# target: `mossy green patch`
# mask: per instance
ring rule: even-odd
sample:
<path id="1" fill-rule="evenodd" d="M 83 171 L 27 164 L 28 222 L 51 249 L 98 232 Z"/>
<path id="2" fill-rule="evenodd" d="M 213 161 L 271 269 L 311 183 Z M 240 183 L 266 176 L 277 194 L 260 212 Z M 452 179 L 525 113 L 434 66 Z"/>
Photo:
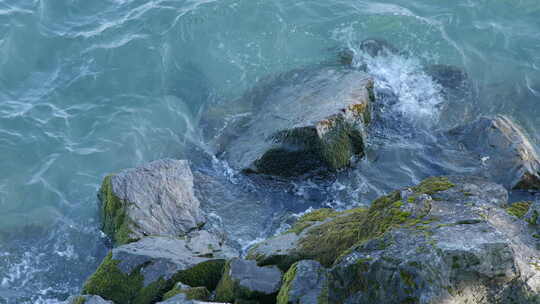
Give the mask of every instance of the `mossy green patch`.
<path id="1" fill-rule="evenodd" d="M 79 296 L 75 297 L 72 301 L 71 304 L 84 304 L 86 302 L 86 298 L 83 296 Z"/>
<path id="2" fill-rule="evenodd" d="M 163 300 L 166 300 L 173 297 L 174 296 L 181 293 L 185 294 L 187 299 L 190 300 L 196 300 L 205 301 L 210 299 L 211 294 L 206 287 L 192 287 L 183 289 L 176 287 L 175 287 L 163 295 Z"/>
<path id="3" fill-rule="evenodd" d="M 146 286 L 143 285 L 144 278 L 140 271 L 143 265 L 135 269 L 129 274 L 124 273 L 116 266 L 121 262 L 112 258 L 112 253 L 109 253 L 97 270 L 85 283 L 83 289 L 83 294 L 89 294 L 98 295 L 106 299 L 111 300 L 116 303 L 137 304 L 148 304 L 160 299 L 162 293 L 169 288 L 170 283 L 162 279 L 156 281 Z"/>
<path id="4" fill-rule="evenodd" d="M 277 304 L 289 304 L 289 294 L 292 283 L 292 282 L 296 276 L 297 268 L 297 264 L 299 263 L 294 263 L 290 268 L 285 274 L 283 278 L 283 282 L 280 290 L 277 297 Z"/>
<path id="5" fill-rule="evenodd" d="M 112 253 L 109 253 L 97 270 L 85 283 L 83 289 L 83 294 L 91 294 L 98 295 L 106 299 L 114 301 L 116 303 L 131 303 L 138 291 L 142 288 L 143 280 L 143 276 L 136 270 L 130 274 L 124 274 L 117 266 L 120 261 L 114 260 L 112 258 Z"/>
<path id="6" fill-rule="evenodd" d="M 303 215 L 297 221 L 286 233 L 293 232 L 297 234 L 297 235 L 303 232 L 307 228 L 314 224 L 314 223 L 323 221 L 329 218 L 336 216 L 340 212 L 327 208 L 322 208 Z"/>
<path id="7" fill-rule="evenodd" d="M 381 236 L 392 227 L 405 224 L 412 226 L 418 225 L 421 221 L 412 218 L 410 213 L 401 209 L 405 204 L 398 190 L 374 201 L 369 209 L 354 209 L 332 215 L 332 220 L 308 230 L 306 235 L 299 241 L 301 255 L 307 258 L 312 258 L 317 260 L 327 267 L 332 265 L 336 259 L 353 246 Z M 423 181 L 418 185 L 412 188 L 414 197 L 424 194 L 433 195 L 441 191 L 447 190 L 455 186 L 446 177 L 432 177 Z M 414 200 L 408 202 L 414 204 Z"/>
<path id="8" fill-rule="evenodd" d="M 522 219 L 528 211 L 532 203 L 533 202 L 527 201 L 523 201 L 525 202 L 518 202 L 514 203 L 505 210 L 510 214 L 519 218 Z"/>
<path id="9" fill-rule="evenodd" d="M 419 185 L 412 187 L 415 195 L 424 194 L 433 195 L 439 192 L 447 190 L 455 186 L 454 184 L 450 182 L 448 178 L 444 177 L 431 177 L 422 181 Z"/>
<path id="10" fill-rule="evenodd" d="M 212 260 L 200 263 L 189 269 L 183 271 L 174 276 L 174 281 L 183 283 L 192 286 L 203 286 L 210 290 L 214 290 L 218 284 L 222 276 L 223 270 L 224 270 L 225 260 L 217 259 L 219 260 Z"/>
<path id="11" fill-rule="evenodd" d="M 109 175 L 104 179 L 99 193 L 99 197 L 101 201 L 101 207 L 102 229 L 104 232 L 112 238 L 116 245 L 126 244 L 137 240 L 132 237 L 132 231 L 130 227 L 132 223 L 126 215 L 126 203 L 117 197 L 114 193 L 112 187 L 112 179 L 113 175 Z"/>
<path id="12" fill-rule="evenodd" d="M 223 269 L 222 276 L 216 288 L 216 295 L 215 300 L 219 302 L 233 302 L 235 298 L 234 292 L 235 284 L 230 275 L 230 262 L 227 262 Z"/>

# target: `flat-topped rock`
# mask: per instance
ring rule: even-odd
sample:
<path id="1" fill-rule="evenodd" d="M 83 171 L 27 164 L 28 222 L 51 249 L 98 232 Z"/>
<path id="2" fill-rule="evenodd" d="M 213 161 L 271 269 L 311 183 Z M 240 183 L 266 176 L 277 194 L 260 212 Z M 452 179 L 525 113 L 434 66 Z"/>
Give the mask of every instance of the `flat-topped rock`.
<path id="1" fill-rule="evenodd" d="M 178 238 L 159 236 L 146 237 L 138 241 L 117 247 L 112 250 L 92 276 L 86 281 L 82 293 L 99 295 L 104 298 L 119 303 L 152 303 L 170 289 L 175 282 L 181 282 L 190 286 L 204 286 L 210 290 L 214 290 L 220 278 L 226 259 L 237 256 L 237 252 L 222 244 L 221 240 L 205 231 L 196 231 L 182 238 Z"/>
<path id="2" fill-rule="evenodd" d="M 205 221 L 201 213 L 199 200 L 195 197 L 193 187 L 193 176 L 188 161 L 184 160 L 163 159 L 154 161 L 137 168 L 124 170 L 119 173 L 108 176 L 104 179 L 99 195 L 101 202 L 101 208 L 103 231 L 107 234 L 118 244 L 124 244 L 149 235 L 172 236 L 181 236 L 202 226 Z"/>
<path id="3" fill-rule="evenodd" d="M 362 156 L 364 152 L 366 128 L 371 119 L 371 107 L 374 100 L 373 90 L 373 80 L 365 73 L 351 69 L 321 68 L 294 73 L 290 73 L 286 83 L 283 79 L 266 85 L 274 90 L 266 90 L 267 94 L 248 98 L 257 98 L 258 111 L 252 114 L 242 127 L 235 126 L 235 131 L 226 133 L 236 133 L 224 146 L 221 155 L 233 168 L 249 172 L 286 176 L 296 176 L 320 168 L 335 170 L 349 166 L 352 156 Z"/>
<path id="4" fill-rule="evenodd" d="M 449 136 L 459 142 L 466 149 L 478 157 L 478 162 L 482 164 L 482 168 L 481 173 L 490 179 L 505 186 L 507 189 L 529 189 L 540 190 L 540 162 L 537 153 L 528 138 L 518 125 L 509 118 L 505 116 L 500 115 L 493 118 L 483 117 L 473 122 L 456 128 L 448 132 Z"/>

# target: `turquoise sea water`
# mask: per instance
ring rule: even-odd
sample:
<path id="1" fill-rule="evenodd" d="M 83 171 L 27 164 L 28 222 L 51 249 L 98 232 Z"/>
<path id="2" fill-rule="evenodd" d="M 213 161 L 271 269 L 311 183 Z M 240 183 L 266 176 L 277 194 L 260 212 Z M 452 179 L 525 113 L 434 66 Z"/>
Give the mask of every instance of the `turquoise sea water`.
<path id="1" fill-rule="evenodd" d="M 428 121 L 428 130 L 448 126 L 483 115 L 502 113 L 510 115 L 523 126 L 537 147 L 540 143 L 540 45 L 540 2 L 536 0 L 460 0 L 446 1 L 412 0 L 367 1 L 349 0 L 309 1 L 283 0 L 210 1 L 154 0 L 2 0 L 0 9 L 0 303 L 57 303 L 79 290 L 84 280 L 98 265 L 109 245 L 99 230 L 96 193 L 102 178 L 109 173 L 163 157 L 191 157 L 186 151 L 187 143 L 205 147 L 198 128 L 202 106 L 216 103 L 234 105 L 236 98 L 265 78 L 294 69 L 334 62 L 339 49 L 350 47 L 356 50 L 359 42 L 372 36 L 386 39 L 405 53 L 383 61 L 372 60 L 369 70 L 400 96 L 395 112 L 417 130 Z M 406 136 L 392 146 L 374 142 L 379 148 L 379 157 L 369 157 L 361 171 L 340 175 L 330 187 L 331 198 L 313 205 L 349 206 L 362 203 L 387 190 L 412 183 L 431 174 L 466 172 L 468 167 L 450 163 L 430 164 L 430 151 L 420 144 L 409 142 Z M 439 87 L 421 72 L 422 66 L 431 63 L 449 64 L 465 68 L 472 82 L 475 96 L 447 108 Z M 317 187 L 306 184 L 294 191 L 301 196 Z M 293 210 L 299 212 L 309 207 L 309 201 Z M 373 166 L 381 158 L 381 167 Z M 379 174 L 361 174 L 370 170 Z"/>

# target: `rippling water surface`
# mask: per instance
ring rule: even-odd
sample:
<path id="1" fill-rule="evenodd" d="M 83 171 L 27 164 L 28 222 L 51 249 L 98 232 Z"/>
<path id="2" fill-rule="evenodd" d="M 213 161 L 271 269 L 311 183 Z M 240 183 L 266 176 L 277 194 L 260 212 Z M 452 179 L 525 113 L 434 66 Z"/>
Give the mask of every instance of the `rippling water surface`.
<path id="1" fill-rule="evenodd" d="M 302 212 L 310 207 L 330 206 L 344 208 L 365 203 L 390 189 L 413 183 L 429 175 L 471 171 L 475 164 L 454 155 L 452 149 L 438 143 L 432 132 L 481 115 L 501 113 L 510 115 L 521 124 L 538 147 L 540 122 L 540 2 L 536 0 L 458 0 L 454 1 L 404 0 L 374 1 L 344 0 L 320 1 L 262 0 L 231 1 L 227 0 L 153 0 L 5 0 L 0 2 L 0 213 L 0 303 L 56 303 L 77 292 L 84 280 L 98 265 L 108 245 L 98 228 L 96 192 L 105 174 L 163 157 L 195 157 L 187 147 L 195 145 L 209 151 L 197 128 L 203 106 L 213 104 L 235 105 L 237 98 L 260 81 L 292 69 L 336 63 L 338 51 L 346 47 L 355 49 L 355 62 L 365 57 L 357 47 L 359 42 L 370 37 L 385 38 L 402 52 L 383 60 L 367 58 L 369 72 L 375 76 L 379 90 L 392 90 L 398 101 L 379 110 L 386 123 L 376 127 L 370 145 L 372 152 L 352 170 L 339 173 L 329 182 L 307 181 L 288 184 L 289 193 L 299 198 L 294 206 L 281 203 L 279 214 Z M 449 64 L 464 68 L 470 77 L 474 93 L 467 98 L 449 101 L 435 82 L 423 72 L 423 66 L 434 63 Z M 267 220 L 244 227 L 246 233 L 235 237 L 244 245 L 263 235 L 250 234 L 256 225 L 266 225 L 265 234 L 273 233 L 280 223 L 270 226 Z M 232 185 L 250 182 L 226 170 L 226 164 L 214 163 L 212 170 L 230 180 Z M 210 209 L 227 224 L 226 212 L 214 205 Z M 277 201 L 279 191 L 265 193 Z M 260 213 L 277 211 L 271 208 Z"/>

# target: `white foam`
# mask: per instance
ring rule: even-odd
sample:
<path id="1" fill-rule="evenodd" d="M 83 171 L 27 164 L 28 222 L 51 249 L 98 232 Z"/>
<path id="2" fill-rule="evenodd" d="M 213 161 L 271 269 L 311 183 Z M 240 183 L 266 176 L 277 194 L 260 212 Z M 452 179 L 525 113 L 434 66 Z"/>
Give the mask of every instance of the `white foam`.
<path id="1" fill-rule="evenodd" d="M 438 120 L 440 112 L 440 107 L 444 100 L 441 93 L 442 88 L 429 76 L 424 72 L 421 64 L 417 58 L 405 58 L 404 56 L 396 55 L 382 56 L 372 57 L 363 53 L 358 53 L 361 59 L 354 62 L 365 62 L 367 66 L 367 70 L 375 79 L 375 86 L 379 88 L 389 89 L 397 96 L 398 102 L 392 106 L 393 110 L 397 111 L 405 117 L 420 123 L 433 123 Z"/>

